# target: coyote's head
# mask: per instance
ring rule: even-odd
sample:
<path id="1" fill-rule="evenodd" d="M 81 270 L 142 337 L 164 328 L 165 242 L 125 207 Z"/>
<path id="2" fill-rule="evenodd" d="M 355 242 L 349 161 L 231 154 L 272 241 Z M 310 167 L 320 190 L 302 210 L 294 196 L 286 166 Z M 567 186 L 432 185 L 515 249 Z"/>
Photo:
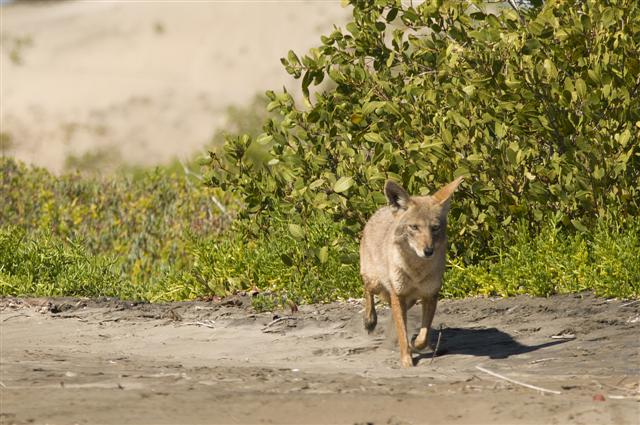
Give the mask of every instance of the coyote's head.
<path id="1" fill-rule="evenodd" d="M 449 209 L 451 196 L 462 180 L 460 176 L 430 196 L 411 196 L 399 185 L 391 181 L 386 182 L 384 190 L 390 205 L 394 208 L 396 221 L 395 230 L 395 238 L 397 242 L 402 243 L 406 242 L 419 258 L 431 258 L 435 252 L 443 252 L 446 247 L 446 234 L 447 214 Z"/>

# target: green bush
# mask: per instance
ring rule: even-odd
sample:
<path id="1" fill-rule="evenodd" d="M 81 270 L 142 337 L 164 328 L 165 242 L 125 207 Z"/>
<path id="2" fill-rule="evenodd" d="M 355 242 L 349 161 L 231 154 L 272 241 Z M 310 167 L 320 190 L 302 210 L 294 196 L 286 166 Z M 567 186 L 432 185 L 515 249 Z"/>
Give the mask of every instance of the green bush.
<path id="1" fill-rule="evenodd" d="M 311 220 L 304 231 L 281 217 L 272 216 L 270 228 L 261 234 L 252 234 L 247 223 L 239 221 L 229 231 L 217 236 L 196 239 L 190 247 L 193 261 L 191 268 L 167 279 L 166 293 L 181 299 L 189 299 L 210 294 L 222 295 L 244 290 L 257 289 L 282 296 L 294 302 L 322 302 L 349 298 L 360 294 L 360 282 L 357 266 L 358 241 L 356 237 L 345 232 L 336 224 L 322 217 Z"/>
<path id="2" fill-rule="evenodd" d="M 488 295 L 511 296 L 521 294 L 544 296 L 560 293 L 570 293 L 591 290 L 599 296 L 609 297 L 636 298 L 640 296 L 640 263 L 637 256 L 640 251 L 640 221 L 636 216 L 623 224 L 602 221 L 587 232 L 569 234 L 555 223 L 545 223 L 537 235 L 531 235 L 525 222 L 517 225 L 517 236 L 513 243 L 505 244 L 495 240 L 492 250 L 498 253 L 495 257 L 485 259 L 478 264 L 467 266 L 460 260 L 454 260 L 446 272 L 442 294 L 446 297 L 462 297 L 472 295 Z"/>
<path id="3" fill-rule="evenodd" d="M 484 13 L 481 2 L 455 1 L 425 1 L 414 7 L 395 0 L 352 0 L 354 21 L 322 38 L 322 44 L 300 59 L 293 51 L 282 61 L 288 72 L 300 79 L 306 96 L 304 108 L 296 105 L 290 93 L 269 93 L 269 109 L 280 113 L 281 121 L 269 120 L 260 136 L 228 137 L 222 150 L 212 153 L 208 179 L 212 185 L 233 192 L 246 204 L 245 217 L 253 216 L 257 226 L 274 211 L 288 213 L 290 220 L 302 225 L 309 215 L 321 212 L 358 230 L 372 211 L 384 202 L 381 191 L 384 180 L 392 177 L 414 193 L 429 191 L 459 175 L 468 176 L 453 205 L 451 226 L 455 235 L 465 233 L 465 238 L 453 238 L 452 251 L 471 264 L 484 258 L 496 232 L 516 237 L 516 222 L 526 222 L 531 232 L 537 232 L 545 222 L 554 221 L 569 229 L 585 230 L 614 207 L 623 217 L 638 215 L 640 195 L 640 5 L 634 0 L 607 2 L 573 0 L 544 2 L 544 6 L 518 10 L 505 8 L 497 15 Z M 330 78 L 335 88 L 311 95 L 309 88 Z"/>
<path id="4" fill-rule="evenodd" d="M 133 287 L 143 287 L 164 277 L 169 270 L 177 270 L 190 266 L 192 261 L 187 248 L 191 235 L 208 235 L 218 233 L 226 219 L 217 209 L 211 197 L 221 196 L 219 192 L 199 185 L 193 185 L 186 177 L 175 174 L 168 174 L 159 169 L 141 174 L 137 179 L 115 176 L 104 179 L 84 177 L 77 174 L 56 176 L 41 168 L 27 167 L 4 157 L 0 162 L 2 181 L 0 188 L 0 224 L 3 229 L 13 226 L 26 230 L 26 239 L 53 238 L 55 245 L 70 243 L 80 245 L 86 254 L 92 256 L 106 255 L 115 259 L 115 266 L 119 275 L 124 276 Z M 220 198 L 225 204 L 230 202 L 225 198 Z M 136 288 L 131 293 L 141 293 Z"/>
<path id="5" fill-rule="evenodd" d="M 269 306 L 282 303 L 282 298 L 296 302 L 317 302 L 363 296 L 358 264 L 358 237 L 322 216 L 315 216 L 303 227 L 290 226 L 282 217 L 272 217 L 272 226 L 262 234 L 252 236 L 250 225 L 239 221 L 230 232 L 212 238 L 203 239 L 193 245 L 194 267 L 173 281 L 180 282 L 174 287 L 168 284 L 166 292 L 181 299 L 213 294 L 225 294 L 254 288 L 277 295 L 258 298 L 256 304 Z M 636 260 L 640 249 L 640 220 L 636 217 L 625 221 L 601 221 L 594 229 L 576 234 L 553 222 L 544 223 L 539 233 L 532 235 L 526 223 L 517 223 L 515 241 L 498 237 L 491 240 L 490 251 L 498 253 L 473 265 L 465 265 L 460 257 L 449 262 L 442 292 L 442 297 L 455 298 L 476 295 L 509 296 L 524 294 L 543 296 L 589 290 L 606 297 L 636 298 L 640 296 L 640 263 Z"/>
<path id="6" fill-rule="evenodd" d="M 285 215 L 273 213 L 257 232 L 251 220 L 235 220 L 231 226 L 220 226 L 222 218 L 208 211 L 213 193 L 206 188 L 189 186 L 182 178 L 156 171 L 140 175 L 136 180 L 119 177 L 97 180 L 75 176 L 54 176 L 41 169 L 27 167 L 8 160 L 1 164 L 4 178 L 0 192 L 7 201 L 0 209 L 0 295 L 69 296 L 107 296 L 154 301 L 184 300 L 258 290 L 253 302 L 255 309 L 271 309 L 292 303 L 319 302 L 362 296 L 358 267 L 358 235 L 323 214 L 310 215 L 304 224 L 296 225 Z M 640 218 L 621 219 L 613 215 L 582 233 L 571 232 L 554 222 L 543 223 L 539 233 L 533 235 L 523 221 L 514 226 L 515 237 L 507 238 L 505 233 L 496 233 L 487 251 L 495 253 L 472 265 L 465 264 L 461 257 L 454 257 L 449 264 L 442 293 L 446 297 L 460 297 L 477 294 L 506 296 L 525 293 L 544 296 L 556 293 L 590 290 L 607 297 L 640 297 L 640 264 L 636 258 L 640 248 Z"/>
<path id="7" fill-rule="evenodd" d="M 82 295 L 87 296 L 106 295 L 155 301 L 189 299 L 214 295 L 221 296 L 253 288 L 275 293 L 295 301 L 327 301 L 359 294 L 359 280 L 354 264 L 357 259 L 357 238 L 323 217 L 312 220 L 303 235 L 302 228 L 291 234 L 292 226 L 282 217 L 272 216 L 270 225 L 257 235 L 245 221 L 238 221 L 226 229 L 234 214 L 233 208 L 224 215 L 219 212 L 212 197 L 217 196 L 223 204 L 232 207 L 234 203 L 218 191 L 199 185 L 192 185 L 186 177 L 174 173 L 168 174 L 159 169 L 138 174 L 135 178 L 114 176 L 101 179 L 76 174 L 56 176 L 41 168 L 25 166 L 10 159 L 1 159 L 0 166 L 2 176 L 0 214 L 0 295 Z"/>
<path id="8" fill-rule="evenodd" d="M 49 236 L 33 234 L 28 236 L 23 229 L 9 227 L 0 229 L 0 295 L 31 296 L 118 296 L 124 298 L 142 298 L 142 294 L 116 271 L 114 258 L 89 255 L 82 246 L 72 243 L 63 244 Z"/>

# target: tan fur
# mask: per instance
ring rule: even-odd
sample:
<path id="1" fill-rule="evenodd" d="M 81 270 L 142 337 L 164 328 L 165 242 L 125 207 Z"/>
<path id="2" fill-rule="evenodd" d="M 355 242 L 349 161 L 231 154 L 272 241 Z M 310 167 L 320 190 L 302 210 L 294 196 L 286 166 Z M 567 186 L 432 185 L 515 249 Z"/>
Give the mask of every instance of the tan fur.
<path id="1" fill-rule="evenodd" d="M 422 304 L 422 321 L 419 333 L 412 348 L 421 349 L 428 345 L 428 333 L 435 312 L 444 269 L 447 241 L 446 231 L 447 217 L 451 196 L 462 180 L 461 176 L 430 196 L 409 196 L 403 188 L 391 181 L 385 183 L 385 193 L 390 205 L 379 209 L 370 219 L 365 226 L 360 245 L 360 270 L 364 285 L 365 299 L 365 313 L 364 320 L 365 328 L 370 332 L 374 329 L 377 323 L 374 300 L 374 295 L 378 295 L 390 304 L 398 338 L 402 367 L 409 367 L 413 365 L 408 341 L 406 323 L 407 310 L 420 300 Z"/>

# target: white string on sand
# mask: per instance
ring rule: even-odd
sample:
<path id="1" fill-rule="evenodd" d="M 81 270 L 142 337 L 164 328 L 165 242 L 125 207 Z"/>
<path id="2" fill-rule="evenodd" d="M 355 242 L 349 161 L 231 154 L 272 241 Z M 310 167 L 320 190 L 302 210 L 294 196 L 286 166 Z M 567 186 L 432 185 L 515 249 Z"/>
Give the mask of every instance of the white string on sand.
<path id="1" fill-rule="evenodd" d="M 554 394 L 561 394 L 561 392 L 553 390 L 546 389 L 532 385 L 517 381 L 486 369 L 480 366 L 476 365 L 476 368 L 481 371 L 493 376 L 510 382 L 519 385 L 536 390 L 543 392 L 546 392 Z"/>
<path id="2" fill-rule="evenodd" d="M 442 325 L 441 323 L 436 345 L 434 350 L 433 353 L 431 360 L 429 364 L 431 364 L 434 362 L 436 355 L 437 357 L 437 352 L 440 344 L 442 332 Z"/>

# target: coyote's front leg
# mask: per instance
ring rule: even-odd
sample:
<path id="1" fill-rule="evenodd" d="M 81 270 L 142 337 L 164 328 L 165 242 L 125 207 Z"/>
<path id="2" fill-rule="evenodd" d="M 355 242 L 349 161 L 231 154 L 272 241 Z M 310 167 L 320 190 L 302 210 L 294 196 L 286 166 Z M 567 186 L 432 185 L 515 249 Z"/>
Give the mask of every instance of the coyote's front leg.
<path id="1" fill-rule="evenodd" d="M 421 298 L 422 310 L 422 321 L 420 331 L 413 344 L 414 349 L 419 350 L 425 348 L 428 344 L 428 340 L 429 332 L 436 309 L 438 299 L 436 294 L 430 297 Z"/>
<path id="2" fill-rule="evenodd" d="M 406 326 L 407 314 L 407 308 L 405 300 L 399 296 L 391 289 L 389 296 L 393 319 L 395 323 L 397 334 L 400 353 L 400 358 L 402 367 L 408 368 L 413 366 L 413 361 L 411 356 L 408 342 Z"/>

